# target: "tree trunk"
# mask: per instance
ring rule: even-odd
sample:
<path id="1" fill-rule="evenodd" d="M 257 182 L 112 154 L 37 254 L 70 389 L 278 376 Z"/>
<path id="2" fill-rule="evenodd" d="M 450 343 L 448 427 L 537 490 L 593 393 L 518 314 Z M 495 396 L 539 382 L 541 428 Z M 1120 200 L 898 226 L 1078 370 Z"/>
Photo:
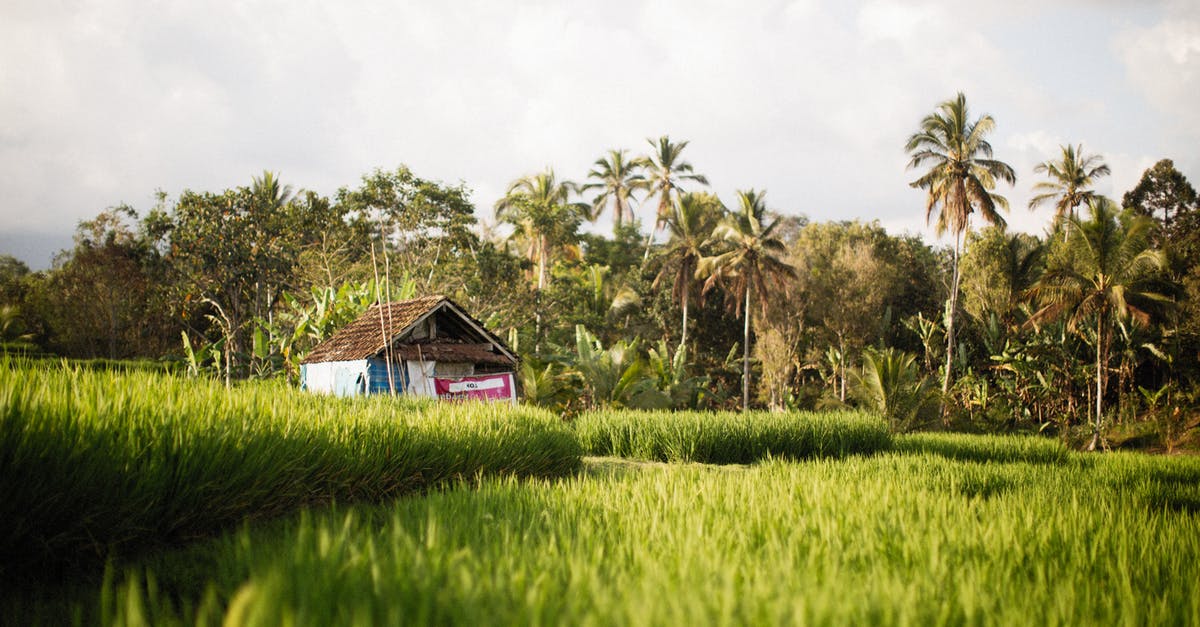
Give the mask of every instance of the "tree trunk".
<path id="1" fill-rule="evenodd" d="M 657 211 L 655 223 L 647 238 L 643 261 L 643 264 L 647 263 L 650 250 L 654 237 L 661 228 L 661 226 L 665 221 L 666 211 L 669 204 L 669 191 L 664 193 L 664 195 L 660 201 Z"/>
<path id="2" fill-rule="evenodd" d="M 680 347 L 681 350 L 685 348 L 687 339 L 688 305 L 689 290 L 685 288 L 683 291 L 682 300 L 682 327 Z"/>
<path id="3" fill-rule="evenodd" d="M 1104 315 L 1098 315 L 1097 330 L 1097 360 L 1095 414 L 1094 436 L 1087 450 L 1094 451 L 1098 446 L 1100 441 L 1102 408 L 1103 384 L 1103 369 L 1105 348 L 1104 331 Z"/>
<path id="4" fill-rule="evenodd" d="M 539 250 L 538 256 L 539 260 L 537 285 L 535 301 L 535 353 L 540 353 L 540 344 L 542 332 L 542 319 L 541 302 L 542 292 L 544 288 L 546 271 L 546 250 L 547 244 L 545 235 L 541 235 L 538 240 Z"/>
<path id="5" fill-rule="evenodd" d="M 115 301 L 118 300 L 111 287 L 109 287 L 107 297 L 109 326 L 108 333 L 108 355 L 109 359 L 116 359 L 117 330 L 118 324 Z"/>
<path id="6" fill-rule="evenodd" d="M 750 322 L 750 309 L 751 293 L 750 286 L 747 284 L 745 297 L 744 324 L 743 387 L 743 412 L 748 411 L 749 399 L 749 385 L 750 381 L 749 362 L 750 351 L 749 348 Z"/>
<path id="7" fill-rule="evenodd" d="M 847 385 L 846 381 L 847 377 L 846 374 L 845 353 L 844 334 L 839 332 L 838 336 L 839 342 L 838 368 L 840 376 L 840 381 L 839 400 L 844 404 L 846 400 L 846 389 Z"/>
<path id="8" fill-rule="evenodd" d="M 946 413 L 946 403 L 945 398 L 948 393 L 951 378 L 955 333 L 955 315 L 959 290 L 960 274 L 959 266 L 962 235 L 961 229 L 956 236 L 952 267 L 952 284 L 945 314 L 946 324 L 946 338 L 947 342 L 946 355 L 946 364 L 942 387 L 942 394 L 943 418 Z"/>

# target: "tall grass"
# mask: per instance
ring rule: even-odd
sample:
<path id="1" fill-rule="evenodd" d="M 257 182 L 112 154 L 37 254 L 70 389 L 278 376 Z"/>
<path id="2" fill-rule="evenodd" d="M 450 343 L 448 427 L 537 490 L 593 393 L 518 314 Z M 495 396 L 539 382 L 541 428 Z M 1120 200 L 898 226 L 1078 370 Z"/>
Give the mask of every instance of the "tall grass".
<path id="1" fill-rule="evenodd" d="M 914 433 L 895 437 L 894 448 L 899 452 L 928 453 L 962 461 L 995 462 L 1059 463 L 1068 460 L 1068 448 L 1059 440 L 1029 435 L 1018 435 L 979 437 L 966 434 L 944 433 Z"/>
<path id="2" fill-rule="evenodd" d="M 244 519 L 273 517 L 308 505 L 350 501 L 378 501 L 454 480 L 494 474 L 533 477 L 561 476 L 579 469 L 581 451 L 573 434 L 558 418 L 541 410 L 483 405 L 423 404 L 384 398 L 350 400 L 318 397 L 271 384 L 250 385 L 229 391 L 213 383 L 142 372 L 103 372 L 64 366 L 53 368 L 0 359 L 0 556 L 0 575 L 7 578 L 104 559 L 112 551 L 129 552 L 211 534 Z"/>
<path id="3" fill-rule="evenodd" d="M 112 577 L 74 610 L 103 624 L 192 622 L 229 625 L 428 624 L 778 625 L 787 624 L 1200 624 L 1200 527 L 1196 512 L 1164 505 L 1161 490 L 1195 493 L 1200 470 L 1198 461 L 1136 457 L 1070 458 L 1057 465 L 1018 462 L 978 464 L 923 451 L 794 463 L 778 461 L 730 471 L 694 466 L 659 467 L 581 476 L 560 482 L 488 480 L 477 491 L 451 490 L 382 507 L 340 507 L 238 532 L 201 546 L 168 554 Z"/>
<path id="4" fill-rule="evenodd" d="M 715 463 L 719 464 L 750 463 L 769 457 L 800 459 L 816 457 L 838 457 L 850 454 L 875 452 L 890 447 L 891 440 L 886 422 L 876 416 L 854 412 L 822 413 L 611 411 L 595 411 L 582 414 L 575 422 L 575 429 L 585 450 L 594 455 L 610 455 L 657 461 Z"/>

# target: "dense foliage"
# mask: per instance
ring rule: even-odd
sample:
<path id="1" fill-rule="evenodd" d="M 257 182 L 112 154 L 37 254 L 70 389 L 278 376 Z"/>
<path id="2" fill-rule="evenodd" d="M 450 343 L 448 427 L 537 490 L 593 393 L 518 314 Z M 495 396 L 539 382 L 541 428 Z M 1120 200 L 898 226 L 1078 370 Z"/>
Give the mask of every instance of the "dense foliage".
<path id="1" fill-rule="evenodd" d="M 637 151 L 609 150 L 579 182 L 547 170 L 518 177 L 494 208 L 473 206 L 468 189 L 421 178 L 406 167 L 375 171 L 330 197 L 288 187 L 269 171 L 242 186 L 220 191 L 183 191 L 174 200 L 164 193 L 144 216 L 122 205 L 80 224 L 73 249 L 61 252 L 51 271 L 33 272 L 12 258 L 0 255 L 0 340 L 5 350 L 79 357 L 145 357 L 184 361 L 190 373 L 225 378 L 296 378 L 298 362 L 311 348 L 376 300 L 435 293 L 450 295 L 522 354 L 521 383 L 527 401 L 570 415 L 593 408 L 810 410 L 856 406 L 880 410 L 898 432 L 935 426 L 975 431 L 1041 431 L 1075 445 L 1116 446 L 1125 442 L 1171 450 L 1192 440 L 1200 421 L 1200 254 L 1200 208 L 1194 188 L 1168 159 L 1155 164 L 1117 206 L 1094 191 L 1095 181 L 1111 173 L 1101 157 L 1069 144 L 1036 167 L 1032 208 L 1046 212 L 1047 232 L 1041 236 L 1005 232 L 1000 183 L 1016 184 L 1017 174 L 992 151 L 1001 125 L 989 115 L 973 115 L 961 93 L 918 121 L 906 145 L 929 220 L 953 236 L 953 246 L 937 249 L 914 237 L 889 234 L 876 222 L 808 223 L 800 207 L 770 208 L 763 191 L 743 190 L 730 205 L 703 189 L 708 180 L 686 157 L 688 142 L 659 136 Z M 1152 307 L 1122 300 L 1131 288 L 1154 302 Z M 606 215 L 614 222 L 612 232 L 586 224 Z"/>

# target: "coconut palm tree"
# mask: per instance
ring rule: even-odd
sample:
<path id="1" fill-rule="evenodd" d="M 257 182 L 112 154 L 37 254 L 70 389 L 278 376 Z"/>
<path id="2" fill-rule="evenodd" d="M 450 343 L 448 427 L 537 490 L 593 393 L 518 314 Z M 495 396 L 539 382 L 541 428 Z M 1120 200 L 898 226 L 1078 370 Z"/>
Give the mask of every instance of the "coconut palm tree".
<path id="1" fill-rule="evenodd" d="M 614 235 L 620 230 L 624 221 L 634 219 L 631 204 L 634 190 L 646 189 L 647 181 L 641 173 L 642 161 L 638 159 L 626 159 L 626 150 L 609 150 L 607 156 L 596 160 L 593 168 L 587 176 L 598 181 L 582 186 L 581 191 L 596 189 L 600 190 L 592 204 L 592 219 L 597 218 L 611 202 L 614 222 Z"/>
<path id="2" fill-rule="evenodd" d="M 1077 207 L 1085 204 L 1097 195 L 1091 188 L 1096 179 L 1110 174 L 1110 170 L 1099 155 L 1084 155 L 1081 143 L 1078 147 L 1069 145 L 1061 146 L 1061 158 L 1040 163 L 1034 169 L 1035 173 L 1044 174 L 1051 180 L 1038 182 L 1033 189 L 1039 193 L 1029 200 L 1030 211 L 1044 204 L 1052 204 L 1055 209 L 1055 224 L 1061 223 L 1064 219 L 1076 217 L 1075 212 Z"/>
<path id="3" fill-rule="evenodd" d="M 955 329 L 954 324 L 960 288 L 959 264 L 964 233 L 969 230 L 972 214 L 978 212 L 983 221 L 1002 226 L 1006 223 L 997 210 L 1009 208 L 1007 199 L 992 192 L 998 179 L 1014 185 L 1016 178 L 1012 167 L 993 158 L 992 146 L 984 139 L 996 126 L 991 115 L 983 115 L 971 122 L 965 96 L 960 92 L 956 97 L 940 104 L 937 110 L 923 119 L 919 130 L 908 139 L 906 149 L 911 155 L 908 165 L 910 169 L 929 164 L 929 170 L 909 186 L 927 190 L 926 213 L 927 223 L 937 213 L 936 230 L 939 236 L 949 231 L 954 235 L 952 282 L 946 310 L 946 365 L 942 386 L 943 395 L 949 390 L 954 353 Z"/>
<path id="4" fill-rule="evenodd" d="M 579 187 L 571 181 L 559 181 L 551 168 L 544 172 L 520 178 L 511 183 L 505 196 L 495 204 L 496 220 L 515 226 L 512 238 L 522 243 L 527 258 L 536 266 L 535 294 L 539 299 L 544 288 L 552 255 L 558 252 L 570 250 L 577 245 L 577 230 L 588 211 L 587 204 L 569 201 Z M 541 322 L 541 307 L 535 305 L 535 352 L 540 352 Z"/>
<path id="5" fill-rule="evenodd" d="M 786 245 L 774 233 L 779 220 L 769 222 L 764 200 L 765 193 L 750 190 L 738 192 L 739 207 L 715 228 L 711 239 L 725 247 L 725 251 L 714 256 L 701 258 L 696 275 L 706 277 L 702 293 L 706 293 L 717 285 L 722 285 L 736 316 L 744 316 L 743 367 L 743 411 L 748 410 L 750 377 L 749 366 L 749 344 L 752 321 L 751 304 L 756 300 L 764 316 L 771 299 L 787 289 L 787 279 L 796 277 L 795 269 L 784 260 L 787 253 Z"/>
<path id="6" fill-rule="evenodd" d="M 690 296 L 697 286 L 696 273 L 701 259 L 709 252 L 711 244 L 710 240 L 724 210 L 719 200 L 711 194 L 689 193 L 679 198 L 673 205 L 666 221 L 670 236 L 666 250 L 656 258 L 663 262 L 652 286 L 655 290 L 663 280 L 669 278 L 673 280 L 672 295 L 680 303 L 682 310 L 682 319 L 680 347 L 686 347 Z"/>
<path id="7" fill-rule="evenodd" d="M 908 431 L 920 425 L 928 412 L 936 412 L 936 392 L 927 377 L 922 377 L 915 356 L 892 348 L 882 350 L 868 349 L 864 351 L 862 373 L 852 372 L 853 383 L 852 387 L 854 396 L 887 419 L 893 432 Z"/>
<path id="8" fill-rule="evenodd" d="M 694 181 L 704 185 L 708 185 L 707 177 L 694 173 L 692 164 L 682 161 L 680 155 L 689 142 L 685 141 L 677 143 L 671 142 L 668 136 L 664 135 L 656 140 L 652 139 L 647 140 L 654 150 L 650 155 L 642 157 L 639 162 L 647 171 L 645 187 L 649 190 L 649 196 L 658 196 L 655 224 L 648 238 L 645 257 L 648 258 L 650 245 L 655 234 L 660 231 L 669 214 L 673 199 L 679 196 L 681 192 L 679 185 L 683 181 Z"/>
<path id="9" fill-rule="evenodd" d="M 294 197 L 293 188 L 289 185 L 282 185 L 277 174 L 265 169 L 261 177 L 253 177 L 251 191 L 255 199 L 266 203 L 266 207 L 270 209 L 278 209 L 290 202 Z"/>
<path id="10" fill-rule="evenodd" d="M 1102 197 L 1093 197 L 1088 202 L 1091 218 L 1088 222 L 1069 217 L 1070 229 L 1067 244 L 1071 251 L 1070 262 L 1048 268 L 1032 291 L 1041 306 L 1034 316 L 1034 321 L 1065 317 L 1070 330 L 1082 334 L 1086 325 L 1091 325 L 1096 337 L 1095 431 L 1089 449 L 1095 449 L 1099 442 L 1107 368 L 1114 330 L 1123 320 L 1145 325 L 1171 308 L 1173 287 L 1162 278 L 1167 262 L 1162 252 L 1150 248 L 1151 220 L 1128 211 L 1120 211 L 1112 201 Z"/>

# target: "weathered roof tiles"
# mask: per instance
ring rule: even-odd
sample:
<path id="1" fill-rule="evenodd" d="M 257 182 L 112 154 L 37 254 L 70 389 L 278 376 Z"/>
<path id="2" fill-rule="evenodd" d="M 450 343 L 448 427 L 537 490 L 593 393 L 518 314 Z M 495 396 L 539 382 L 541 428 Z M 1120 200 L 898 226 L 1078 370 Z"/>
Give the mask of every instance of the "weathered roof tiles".
<path id="1" fill-rule="evenodd" d="M 360 360 L 372 357 L 383 351 L 386 345 L 384 337 L 394 341 L 424 317 L 434 312 L 444 303 L 487 335 L 487 339 L 501 349 L 500 353 L 493 352 L 488 345 L 437 342 L 398 347 L 398 357 L 414 360 L 419 355 L 435 361 L 472 361 L 476 363 L 514 363 L 506 346 L 448 297 L 435 295 L 394 302 L 372 305 L 361 315 L 311 351 L 300 363 L 311 363 Z"/>

